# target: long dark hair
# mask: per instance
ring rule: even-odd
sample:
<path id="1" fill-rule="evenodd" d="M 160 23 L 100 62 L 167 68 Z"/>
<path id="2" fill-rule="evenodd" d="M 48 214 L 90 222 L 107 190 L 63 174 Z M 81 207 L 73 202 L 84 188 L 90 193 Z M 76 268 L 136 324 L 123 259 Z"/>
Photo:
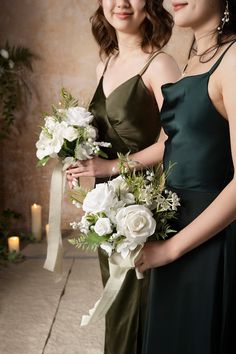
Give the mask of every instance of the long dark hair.
<path id="1" fill-rule="evenodd" d="M 146 0 L 145 8 L 147 15 L 141 26 L 140 30 L 142 38 L 141 46 L 144 51 L 146 51 L 150 48 L 159 50 L 165 46 L 169 40 L 171 36 L 174 23 L 171 15 L 168 11 L 164 9 L 163 4 L 163 0 Z M 100 48 L 100 56 L 108 56 L 118 50 L 118 43 L 116 34 L 115 30 L 109 23 L 105 17 L 101 3 L 98 8 L 95 12 L 90 19 L 92 26 L 92 32 L 94 37 Z"/>
<path id="2" fill-rule="evenodd" d="M 221 20 L 224 16 L 224 14 L 226 7 L 226 0 L 220 0 L 221 11 L 221 15 L 220 22 L 217 27 L 212 34 L 216 33 L 216 40 L 217 38 L 216 44 L 209 48 L 199 56 L 199 60 L 201 63 L 205 63 L 209 61 L 215 56 L 222 45 L 229 43 L 232 41 L 233 36 L 235 36 L 234 40 L 235 38 L 236 40 L 236 0 L 228 0 L 229 17 L 229 21 L 225 23 L 221 31 L 219 31 L 218 27 L 220 28 L 222 23 Z M 188 58 L 189 58 L 194 54 L 196 54 L 195 43 L 195 38 L 190 49 Z M 214 53 L 209 57 L 208 58 L 208 53 Z"/>

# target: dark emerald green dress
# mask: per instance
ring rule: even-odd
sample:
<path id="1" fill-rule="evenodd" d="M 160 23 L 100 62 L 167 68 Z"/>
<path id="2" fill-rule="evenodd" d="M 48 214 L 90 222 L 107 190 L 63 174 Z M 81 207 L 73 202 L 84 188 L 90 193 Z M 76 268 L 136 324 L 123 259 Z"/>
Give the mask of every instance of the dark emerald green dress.
<path id="1" fill-rule="evenodd" d="M 236 223 L 234 222 L 221 232 L 203 244 L 169 265 L 152 269 L 150 284 L 150 298 L 143 354 L 232 354 L 236 352 L 235 343 L 236 313 Z M 178 231 L 186 226 L 202 212 L 217 196 L 233 177 L 233 166 L 230 145 L 229 124 L 215 108 L 208 95 L 208 84 L 211 74 L 216 70 L 224 55 L 224 52 L 209 72 L 193 76 L 186 77 L 173 84 L 167 84 L 163 86 L 164 103 L 161 114 L 161 121 L 168 138 L 166 142 L 164 157 L 164 164 L 166 169 L 170 162 L 176 162 L 168 179 L 168 187 L 177 192 L 181 199 L 181 205 L 179 217 L 174 226 Z"/>
<path id="2" fill-rule="evenodd" d="M 148 67 L 151 61 L 158 53 L 156 53 L 150 59 L 140 73 L 129 79 L 119 86 L 106 98 L 103 89 L 103 76 L 102 76 L 90 105 L 90 110 L 94 115 L 99 134 L 99 140 L 112 143 L 112 148 L 107 149 L 106 152 L 111 160 L 117 158 L 117 151 L 125 154 L 129 151 L 133 153 L 143 149 L 156 142 L 160 132 L 160 123 L 159 112 L 157 104 L 153 94 L 151 94 L 144 84 L 142 76 Z M 105 354 L 137 354 L 141 353 L 141 349 L 143 336 L 144 320 L 146 313 L 147 290 L 149 279 L 148 273 L 144 280 L 137 280 L 134 270 L 130 270 L 127 275 L 122 288 L 106 317 Z M 99 257 L 103 283 L 105 285 L 109 277 L 109 270 L 107 256 L 103 253 L 99 251 Z M 96 183 L 102 182 L 105 180 L 97 179 Z"/>

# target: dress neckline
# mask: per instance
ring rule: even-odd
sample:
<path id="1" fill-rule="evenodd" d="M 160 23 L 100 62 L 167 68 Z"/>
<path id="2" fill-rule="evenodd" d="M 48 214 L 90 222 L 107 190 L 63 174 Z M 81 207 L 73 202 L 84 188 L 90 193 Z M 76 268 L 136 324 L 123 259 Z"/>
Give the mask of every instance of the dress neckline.
<path id="1" fill-rule="evenodd" d="M 162 88 L 175 85 L 179 83 L 180 83 L 186 79 L 191 78 L 197 78 L 206 76 L 210 76 L 217 68 L 221 62 L 224 56 L 230 48 L 236 41 L 236 40 L 234 40 L 230 42 L 230 43 L 219 57 L 212 66 L 209 70 L 203 73 L 190 75 L 184 76 L 177 81 L 176 82 L 163 84 L 161 87 Z"/>
<path id="2" fill-rule="evenodd" d="M 203 73 L 191 75 L 181 77 L 180 79 L 175 82 L 166 83 L 161 86 L 161 88 L 168 87 L 166 86 L 171 86 L 179 83 L 185 80 L 186 79 L 193 78 L 197 77 L 204 76 L 208 75 L 210 73 L 210 69 L 209 71 Z"/>
<path id="3" fill-rule="evenodd" d="M 120 89 L 131 81 L 135 79 L 138 80 L 140 80 L 145 90 L 151 95 L 151 93 L 145 84 L 141 75 L 139 73 L 135 75 L 126 80 L 120 84 L 111 91 L 108 96 L 106 96 L 103 87 L 103 76 L 101 76 L 100 80 L 100 84 L 102 92 L 103 95 L 106 101 L 116 93 Z"/>
<path id="4" fill-rule="evenodd" d="M 150 93 L 142 78 L 143 75 L 148 68 L 151 63 L 156 56 L 164 52 L 160 51 L 156 51 L 154 52 L 153 52 L 143 67 L 140 71 L 140 72 L 134 75 L 120 84 L 116 87 L 106 96 L 103 86 L 103 81 L 104 75 L 108 66 L 109 60 L 110 62 L 111 57 L 109 58 L 108 59 L 105 65 L 105 67 L 102 75 L 100 79 L 100 81 L 102 88 L 103 94 L 106 100 L 117 90 L 124 85 L 133 79 L 140 79 L 145 89 Z"/>

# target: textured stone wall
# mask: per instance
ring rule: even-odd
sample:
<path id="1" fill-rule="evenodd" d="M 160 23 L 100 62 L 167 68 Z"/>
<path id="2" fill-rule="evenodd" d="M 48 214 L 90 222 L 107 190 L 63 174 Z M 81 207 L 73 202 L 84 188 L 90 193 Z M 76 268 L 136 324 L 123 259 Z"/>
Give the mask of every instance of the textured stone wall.
<path id="1" fill-rule="evenodd" d="M 43 206 L 43 225 L 47 223 L 50 177 L 53 166 L 52 161 L 43 169 L 36 168 L 35 145 L 40 124 L 42 123 L 42 112 L 49 111 L 52 103 L 57 103 L 59 91 L 62 84 L 83 101 L 88 102 L 91 97 L 96 85 L 95 74 L 95 69 L 98 59 L 97 48 L 90 32 L 89 18 L 96 7 L 98 1 L 78 0 L 0 0 L 0 44 L 7 40 L 13 44 L 27 46 L 41 58 L 34 62 L 34 71 L 30 78 L 32 95 L 23 115 L 19 117 L 18 124 L 8 141 L 0 145 L 0 208 L 10 208 L 21 213 L 24 217 L 16 227 L 24 230 L 30 229 L 30 205 L 36 202 Z M 177 60 L 181 67 L 186 59 L 191 36 L 190 31 L 175 29 L 173 37 L 167 49 Z M 79 213 L 65 198 L 63 205 L 63 228 L 68 228 L 68 221 Z M 168 8 L 170 1 L 166 0 L 166 4 Z"/>

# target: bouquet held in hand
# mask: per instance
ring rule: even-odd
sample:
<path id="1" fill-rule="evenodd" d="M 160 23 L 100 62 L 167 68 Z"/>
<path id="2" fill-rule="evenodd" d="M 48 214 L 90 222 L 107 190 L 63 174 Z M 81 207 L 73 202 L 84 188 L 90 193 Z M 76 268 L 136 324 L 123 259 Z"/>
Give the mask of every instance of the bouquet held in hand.
<path id="1" fill-rule="evenodd" d="M 80 234 L 69 241 L 74 245 L 86 249 L 94 250 L 100 247 L 106 252 L 108 256 L 110 276 L 102 295 L 95 305 L 89 312 L 89 314 L 82 317 L 81 325 L 84 326 L 103 318 L 115 299 L 129 269 L 134 268 L 134 262 L 141 248 L 150 236 L 156 239 L 166 239 L 170 233 L 174 232 L 169 225 L 169 220 L 173 218 L 180 203 L 177 194 L 165 189 L 166 174 L 162 171 L 162 164 L 154 168 L 136 171 L 135 166 L 135 162 L 129 160 L 127 156 L 119 155 L 120 161 L 120 176 L 105 183 L 97 184 L 95 188 L 87 193 L 77 187 L 75 191 L 70 194 L 77 204 L 81 203 L 83 209 L 85 213 L 80 222 L 71 222 L 72 228 L 80 230 Z M 137 278 L 140 279 L 144 276 L 136 271 Z"/>
<path id="2" fill-rule="evenodd" d="M 54 106 L 52 108 L 52 114 L 46 115 L 44 119 L 45 123 L 40 134 L 39 139 L 36 144 L 37 150 L 36 154 L 39 160 L 38 165 L 40 166 L 44 166 L 50 158 L 60 158 L 64 164 L 69 165 L 74 163 L 78 160 L 84 160 L 92 158 L 95 155 L 106 156 L 100 147 L 110 147 L 112 144 L 105 142 L 96 142 L 97 132 L 96 128 L 92 126 L 93 115 L 83 107 L 78 106 L 78 101 L 68 92 L 64 88 L 61 91 L 61 100 L 58 108 Z"/>
<path id="3" fill-rule="evenodd" d="M 52 113 L 44 118 L 45 123 L 40 133 L 36 146 L 37 150 L 36 154 L 39 160 L 38 166 L 44 166 L 50 158 L 57 158 L 58 162 L 54 169 L 52 174 L 50 194 L 49 219 L 49 229 L 47 257 L 44 268 L 62 275 L 62 259 L 63 255 L 62 248 L 61 225 L 61 205 L 65 183 L 65 170 L 71 165 L 75 164 L 77 160 L 84 160 L 92 158 L 95 155 L 106 156 L 100 147 L 109 147 L 111 143 L 100 142 L 96 141 L 97 136 L 97 132 L 96 128 L 92 126 L 93 117 L 91 113 L 84 108 L 78 105 L 78 101 L 68 92 L 64 89 L 61 90 L 61 99 L 58 107 L 52 106 Z"/>
<path id="4" fill-rule="evenodd" d="M 79 193 L 75 191 L 74 197 L 79 204 L 80 202 L 85 213 L 80 222 L 71 223 L 72 228 L 80 230 L 80 236 L 69 241 L 76 246 L 93 250 L 100 247 L 110 256 L 115 252 L 119 253 L 124 258 L 128 257 L 130 252 L 146 242 L 147 238 L 153 235 L 157 239 L 165 239 L 173 231 L 168 223 L 170 219 L 174 217 L 178 206 L 180 205 L 178 196 L 173 192 L 166 190 L 165 185 L 166 176 L 162 169 L 161 165 L 151 169 L 147 169 L 140 171 L 136 171 L 134 167 L 135 163 L 126 157 L 120 155 L 120 170 L 121 174 L 116 178 L 105 183 L 97 184 L 95 188 L 87 193 L 83 191 Z M 80 200 L 76 199 L 79 195 Z"/>

